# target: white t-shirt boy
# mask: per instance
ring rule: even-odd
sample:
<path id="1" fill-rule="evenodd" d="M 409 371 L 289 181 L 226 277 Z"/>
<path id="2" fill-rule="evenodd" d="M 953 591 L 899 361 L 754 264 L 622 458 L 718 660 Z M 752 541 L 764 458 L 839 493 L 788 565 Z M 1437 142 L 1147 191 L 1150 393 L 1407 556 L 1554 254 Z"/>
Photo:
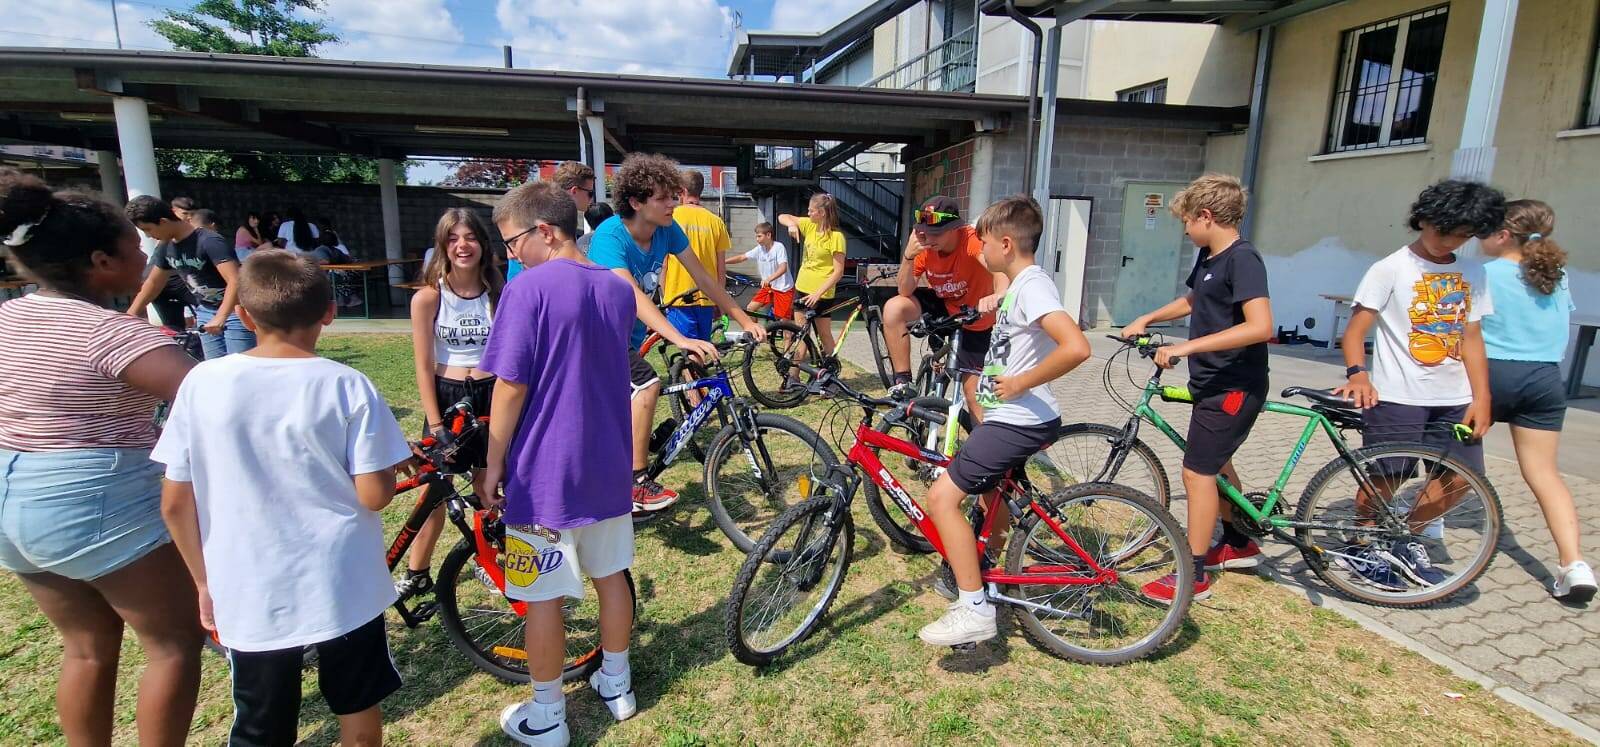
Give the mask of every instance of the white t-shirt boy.
<path id="1" fill-rule="evenodd" d="M 758 244 L 742 256 L 747 260 L 754 260 L 757 264 L 759 275 L 758 280 L 764 279 L 776 272 L 779 266 L 787 264 L 788 258 L 786 247 L 780 242 L 774 241 L 769 249 L 764 249 Z M 792 272 L 786 267 L 783 275 L 772 282 L 771 287 L 774 291 L 781 292 L 790 291 L 793 287 Z"/>
<path id="2" fill-rule="evenodd" d="M 1442 264 L 1420 257 L 1407 246 L 1372 265 L 1364 276 L 1353 299 L 1355 304 L 1378 313 L 1370 378 L 1381 401 L 1418 406 L 1457 406 L 1472 402 L 1471 386 L 1459 353 L 1467 324 L 1493 312 L 1493 306 L 1481 263 L 1457 254 L 1453 262 Z"/>
<path id="3" fill-rule="evenodd" d="M 151 459 L 165 464 L 167 479 L 193 483 L 206 570 L 220 642 L 241 651 L 271 651 L 323 642 L 344 635 L 379 616 L 397 597 L 387 568 L 380 517 L 358 503 L 352 476 L 387 469 L 410 457 L 408 444 L 391 411 L 367 377 L 350 367 L 322 358 L 264 358 L 242 353 L 201 363 L 183 380 Z"/>
<path id="4" fill-rule="evenodd" d="M 1047 382 L 1010 401 L 1000 400 L 993 392 L 995 375 L 1013 376 L 1035 367 L 1059 346 L 1039 324 L 1039 320 L 1053 312 L 1064 312 L 1056 285 L 1048 274 L 1037 265 L 1029 265 L 1013 279 L 998 310 L 989 349 L 978 387 L 977 400 L 985 409 L 985 421 L 1025 426 L 1041 425 L 1061 417 L 1061 412 Z"/>

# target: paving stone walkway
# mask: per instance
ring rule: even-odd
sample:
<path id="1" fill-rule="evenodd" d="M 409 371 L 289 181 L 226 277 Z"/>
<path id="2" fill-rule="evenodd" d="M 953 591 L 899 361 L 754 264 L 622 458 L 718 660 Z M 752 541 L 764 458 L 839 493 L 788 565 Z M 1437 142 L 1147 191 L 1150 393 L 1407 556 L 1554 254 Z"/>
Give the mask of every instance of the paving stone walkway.
<path id="1" fill-rule="evenodd" d="M 1552 599 L 1547 591 L 1556 562 L 1555 549 L 1534 497 L 1523 482 L 1505 439 L 1496 437 L 1487 448 L 1487 473 L 1501 500 L 1505 525 L 1494 562 L 1475 586 L 1440 606 L 1419 610 L 1394 610 L 1347 602 L 1343 606 L 1445 656 L 1592 729 L 1600 731 L 1600 609 L 1571 608 Z M 1100 378 L 1115 344 L 1098 331 L 1091 333 L 1096 357 L 1052 386 L 1070 421 L 1121 424 L 1127 416 L 1106 394 Z M 1303 419 L 1265 413 L 1235 459 L 1247 490 L 1268 488 L 1300 435 Z M 1577 454 L 1600 460 L 1600 443 L 1580 449 L 1563 449 L 1563 471 L 1576 498 L 1586 557 L 1600 560 L 1600 481 L 1570 474 L 1580 466 L 1567 464 Z M 1289 385 L 1327 387 L 1342 382 L 1342 363 L 1310 361 L 1273 354 L 1273 393 Z M 1298 552 L 1285 544 L 1266 544 L 1271 569 L 1288 583 L 1301 587 L 1314 603 L 1334 594 L 1310 574 Z M 1182 522 L 1184 516 L 1179 451 L 1157 433 L 1143 439 L 1156 449 L 1173 485 L 1173 513 Z M 1284 494 L 1294 501 L 1317 469 L 1335 456 L 1333 450 L 1320 435 L 1308 450 Z M 1586 438 L 1600 415 L 1571 409 L 1568 434 Z M 845 351 L 847 358 L 870 369 L 872 364 L 864 337 L 853 333 Z M 1187 408 L 1169 404 L 1160 411 L 1181 433 L 1187 425 Z M 1143 362 L 1134 369 L 1135 384 L 1119 378 L 1128 393 L 1135 393 L 1151 369 Z M 1207 604 L 1227 604 L 1227 584 L 1225 578 Z M 1183 365 L 1165 375 L 1172 384 L 1183 381 Z M 1594 740 L 1596 731 L 1581 735 Z"/>

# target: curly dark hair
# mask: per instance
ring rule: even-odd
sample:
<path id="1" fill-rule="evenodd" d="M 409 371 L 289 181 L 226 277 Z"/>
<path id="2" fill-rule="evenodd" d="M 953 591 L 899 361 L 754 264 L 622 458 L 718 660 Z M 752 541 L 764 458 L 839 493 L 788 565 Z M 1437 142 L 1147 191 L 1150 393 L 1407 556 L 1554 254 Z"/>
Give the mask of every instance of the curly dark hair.
<path id="1" fill-rule="evenodd" d="M 84 276 L 90 267 L 93 253 L 97 251 L 113 256 L 119 252 L 118 241 L 134 229 L 117 208 L 90 194 L 68 191 L 55 192 L 39 178 L 7 167 L 0 167 L 0 237 L 9 237 L 23 224 L 32 224 L 17 246 L 6 247 L 6 252 L 18 264 L 23 274 L 45 288 L 86 296 L 91 292 L 84 286 Z"/>
<path id="2" fill-rule="evenodd" d="M 1567 253 L 1552 237 L 1555 227 L 1555 215 L 1549 205 L 1539 200 L 1525 199 L 1508 202 L 1504 228 L 1522 245 L 1520 267 L 1523 280 L 1544 296 L 1554 292 L 1564 278 Z"/>
<path id="3" fill-rule="evenodd" d="M 632 153 L 627 156 L 615 174 L 614 180 L 616 213 L 625 219 L 632 219 L 637 212 L 629 200 L 647 201 L 660 189 L 675 197 L 681 188 L 681 179 L 678 162 L 659 154 Z"/>
<path id="4" fill-rule="evenodd" d="M 1424 189 L 1411 207 L 1408 223 L 1412 230 L 1420 231 L 1425 222 L 1436 230 L 1447 235 L 1463 233 L 1482 239 L 1495 232 L 1502 226 L 1506 211 L 1506 199 L 1500 191 L 1484 183 L 1453 179 L 1439 182 Z"/>

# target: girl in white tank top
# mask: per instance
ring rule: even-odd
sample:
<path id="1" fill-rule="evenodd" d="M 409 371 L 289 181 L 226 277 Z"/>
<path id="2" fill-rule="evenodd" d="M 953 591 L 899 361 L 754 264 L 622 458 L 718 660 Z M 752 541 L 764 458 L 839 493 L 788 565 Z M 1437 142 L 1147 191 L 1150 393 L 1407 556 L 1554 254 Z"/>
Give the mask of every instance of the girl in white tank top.
<path id="1" fill-rule="evenodd" d="M 447 410 L 465 399 L 477 416 L 488 416 L 495 378 L 478 370 L 493 324 L 494 306 L 504 282 L 491 248 L 494 235 L 478 214 L 464 208 L 452 208 L 444 212 L 436 228 L 435 246 L 420 276 L 424 284 L 410 304 L 417 385 L 428 432 L 441 427 Z M 434 547 L 444 524 L 442 507 L 420 530 L 409 553 L 407 576 L 396 586 L 402 595 L 423 594 L 433 586 L 428 572 Z M 482 496 L 485 486 L 477 484 L 487 455 L 487 439 L 480 436 L 460 447 L 452 463 L 457 467 L 474 469 L 474 487 Z"/>

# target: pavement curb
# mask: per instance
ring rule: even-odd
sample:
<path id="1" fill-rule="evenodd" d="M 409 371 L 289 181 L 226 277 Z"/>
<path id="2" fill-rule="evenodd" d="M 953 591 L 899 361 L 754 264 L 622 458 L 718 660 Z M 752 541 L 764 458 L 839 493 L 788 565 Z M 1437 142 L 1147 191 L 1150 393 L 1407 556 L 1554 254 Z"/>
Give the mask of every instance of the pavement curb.
<path id="1" fill-rule="evenodd" d="M 1498 682 L 1494 678 L 1402 633 L 1395 629 L 1363 613 L 1341 600 L 1311 590 L 1273 568 L 1263 566 L 1258 569 L 1258 574 L 1303 597 L 1312 605 L 1333 611 L 1353 621 L 1364 629 L 1413 652 L 1446 669 L 1456 676 L 1474 682 L 1488 692 L 1511 704 L 1523 708 L 1553 726 L 1562 729 L 1591 744 L 1600 745 L 1600 731 L 1588 726 L 1533 697 Z"/>

